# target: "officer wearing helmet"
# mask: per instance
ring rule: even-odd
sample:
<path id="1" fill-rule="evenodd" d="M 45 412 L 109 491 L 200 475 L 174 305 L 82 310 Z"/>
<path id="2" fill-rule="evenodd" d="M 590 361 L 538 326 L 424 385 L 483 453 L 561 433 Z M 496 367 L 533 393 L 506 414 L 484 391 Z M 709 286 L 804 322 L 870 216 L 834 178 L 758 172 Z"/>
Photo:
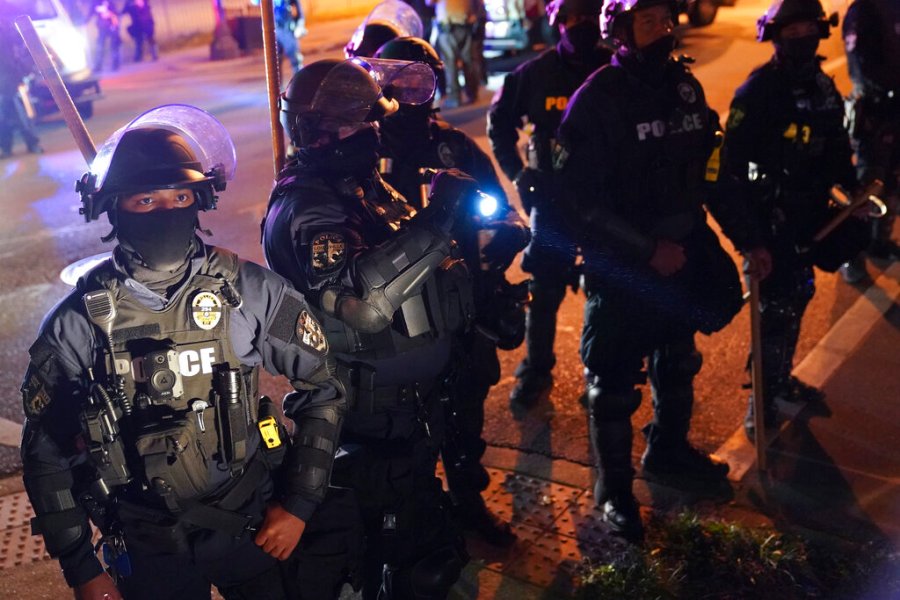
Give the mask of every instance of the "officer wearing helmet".
<path id="1" fill-rule="evenodd" d="M 857 174 L 861 181 L 867 182 L 876 177 L 886 183 L 882 197 L 890 207 L 890 213 L 873 222 L 870 242 L 865 254 L 875 259 L 900 260 L 900 248 L 891 238 L 895 217 L 900 208 L 900 146 L 896 142 L 900 137 L 900 4 L 890 0 L 856 0 L 848 8 L 842 27 L 842 31 L 853 88 L 849 102 L 850 129 L 851 139 L 856 155 Z M 846 281 L 853 283 L 866 276 L 864 257 L 860 255 L 840 269 Z"/>
<path id="2" fill-rule="evenodd" d="M 662 0 L 605 0 L 600 23 L 603 35 L 617 47 L 610 64 L 598 70 L 574 93 L 559 128 L 560 146 L 555 156 L 563 203 L 578 234 L 585 257 L 585 288 L 587 299 L 581 345 L 582 362 L 592 375 L 588 390 L 591 440 L 599 471 L 594 496 L 608 523 L 628 539 L 639 540 L 643 531 L 638 506 L 632 491 L 632 415 L 642 401 L 638 386 L 649 375 L 653 396 L 653 420 L 644 430 L 648 446 L 642 458 L 644 474 L 676 485 L 697 484 L 714 489 L 726 485 L 728 465 L 692 446 L 687 439 L 694 402 L 693 381 L 703 362 L 693 340 L 697 330 L 709 335 L 725 326 L 741 308 L 741 286 L 735 266 L 706 222 L 704 203 L 713 209 L 724 231 L 732 236 L 741 217 L 739 205 L 719 209 L 715 193 L 718 117 L 706 104 L 702 87 L 682 61 L 669 58 L 674 46 L 675 3 Z M 732 238 L 739 248 L 755 248 L 755 240 Z"/>
<path id="3" fill-rule="evenodd" d="M 344 406 L 343 391 L 326 367 L 327 342 L 306 301 L 281 277 L 226 250 L 204 244 L 197 236 L 199 211 L 211 210 L 235 167 L 234 146 L 221 123 L 198 108 L 174 104 L 150 110 L 110 136 L 79 185 L 86 221 L 108 214 L 117 243 L 110 258 L 86 273 L 72 292 L 48 314 L 32 347 L 22 392 L 26 418 L 22 446 L 25 486 L 36 514 L 32 522 L 77 598 L 108 599 L 209 598 L 211 582 L 226 599 L 288 598 L 279 563 L 290 556 L 314 510 L 325 495 Z M 296 390 L 284 398 L 283 410 L 296 423 L 292 445 L 277 419 L 272 401 L 257 395 L 258 368 L 286 376 Z M 108 576 L 96 557 L 88 518 L 101 530 Z"/>
<path id="4" fill-rule="evenodd" d="M 489 513 L 480 494 L 489 484 L 489 475 L 479 461 L 486 447 L 481 435 L 484 418 L 484 402 L 491 386 L 499 381 L 500 369 L 496 348 L 511 349 L 521 344 L 524 328 L 524 299 L 527 295 L 526 283 L 514 287 L 504 278 L 504 272 L 528 242 L 529 232 L 518 213 L 509 205 L 490 159 L 468 135 L 438 117 L 430 102 L 418 106 L 404 105 L 380 122 L 382 146 L 379 168 L 383 178 L 420 210 L 426 197 L 430 170 L 456 168 L 472 176 L 478 184 L 478 189 L 498 200 L 492 214 L 483 214 L 477 232 L 469 220 L 460 222 L 453 232 L 457 240 L 490 236 L 472 266 L 478 326 L 467 331 L 459 342 L 455 358 L 456 372 L 447 409 L 448 429 L 442 455 L 456 514 L 462 525 L 478 532 L 491 543 L 504 546 L 514 541 L 509 526 Z M 374 56 L 383 59 L 419 61 L 430 65 L 438 81 L 444 76 L 443 64 L 434 49 L 421 38 L 400 38 L 383 45 Z"/>
<path id="5" fill-rule="evenodd" d="M 555 364 L 554 345 L 557 312 L 569 285 L 577 287 L 578 273 L 576 266 L 577 246 L 572 236 L 562 226 L 555 203 L 551 154 L 560 120 L 572 94 L 592 72 L 609 62 L 610 52 L 598 45 L 600 37 L 598 17 L 601 5 L 600 0 L 554 0 L 547 7 L 550 22 L 560 30 L 560 43 L 521 65 L 506 77 L 501 90 L 495 95 L 488 114 L 487 131 L 494 155 L 507 177 L 516 184 L 523 209 L 530 214 L 532 240 L 523 257 L 522 268 L 532 276 L 530 287 L 532 300 L 528 308 L 526 333 L 527 355 L 516 371 L 517 381 L 509 397 L 513 407 L 533 407 L 552 387 L 552 370 Z M 518 148 L 519 131 L 523 128 L 528 134 L 527 157 L 523 160 Z"/>
<path id="6" fill-rule="evenodd" d="M 344 54 L 346 58 L 363 57 L 372 57 L 381 46 L 396 38 L 403 37 L 414 37 L 421 38 L 428 34 L 430 30 L 425 30 L 421 19 L 414 8 L 402 0 L 383 0 L 372 9 L 363 22 L 356 29 L 344 49 Z"/>
<path id="7" fill-rule="evenodd" d="M 467 560 L 463 543 L 449 517 L 447 501 L 434 471 L 443 436 L 441 400 L 446 397 L 454 341 L 473 315 L 470 275 L 451 236 L 459 206 L 465 206 L 476 192 L 475 181 L 457 171 L 443 171 L 434 178 L 428 206 L 418 212 L 377 174 L 379 137 L 375 122 L 397 111 L 400 101 L 419 104 L 432 100 L 435 79 L 429 66 L 406 61 L 321 60 L 302 69 L 290 82 L 281 98 L 282 122 L 298 152 L 281 174 L 272 193 L 262 230 L 264 252 L 269 265 L 290 280 L 312 303 L 338 365 L 336 374 L 349 390 L 350 408 L 343 430 L 332 490 L 311 521 L 297 554 L 300 597 L 317 599 L 337 597 L 345 580 L 362 589 L 364 598 L 444 598 Z"/>
<path id="8" fill-rule="evenodd" d="M 776 399 L 791 402 L 822 400 L 821 392 L 790 375 L 803 314 L 814 293 L 813 265 L 832 271 L 862 247 L 865 227 L 859 219 L 849 219 L 821 244 L 812 245 L 812 237 L 833 217 L 829 209 L 829 190 L 837 183 L 851 191 L 857 184 L 848 136 L 843 124 L 843 102 L 831 78 L 821 70 L 817 50 L 820 40 L 827 37 L 834 21 L 827 19 L 819 0 L 778 0 L 758 21 L 758 42 L 772 41 L 775 50 L 770 61 L 756 68 L 734 94 L 726 127 L 723 173 L 738 185 L 734 198 L 750 204 L 750 219 L 744 226 L 758 231 L 772 258 L 772 272 L 760 285 L 763 388 L 766 426 L 774 426 L 777 416 Z M 751 439 L 755 436 L 751 397 L 744 427 Z"/>

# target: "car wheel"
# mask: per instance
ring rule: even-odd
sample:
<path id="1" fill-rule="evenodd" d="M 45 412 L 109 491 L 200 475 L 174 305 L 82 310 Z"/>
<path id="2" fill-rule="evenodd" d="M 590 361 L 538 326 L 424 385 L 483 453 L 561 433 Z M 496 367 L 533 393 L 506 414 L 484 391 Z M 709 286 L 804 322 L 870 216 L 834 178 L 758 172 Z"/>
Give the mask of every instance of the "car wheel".
<path id="1" fill-rule="evenodd" d="M 687 11 L 689 21 L 693 27 L 702 27 L 710 25 L 714 20 L 718 9 L 718 5 L 715 0 L 694 0 L 689 3 Z"/>
<path id="2" fill-rule="evenodd" d="M 84 102 L 76 105 L 78 111 L 82 119 L 90 119 L 93 115 L 93 102 Z"/>

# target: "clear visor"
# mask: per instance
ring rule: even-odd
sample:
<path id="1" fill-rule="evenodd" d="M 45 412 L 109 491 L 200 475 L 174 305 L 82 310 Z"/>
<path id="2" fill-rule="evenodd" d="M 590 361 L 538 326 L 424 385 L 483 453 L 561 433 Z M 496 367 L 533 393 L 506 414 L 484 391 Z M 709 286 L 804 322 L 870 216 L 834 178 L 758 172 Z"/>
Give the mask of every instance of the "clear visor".
<path id="1" fill-rule="evenodd" d="M 170 104 L 148 110 L 117 131 L 108 138 L 99 149 L 97 155 L 91 164 L 90 173 L 96 177 L 95 189 L 100 189 L 105 181 L 116 149 L 124 134 L 132 130 L 150 128 L 159 128 L 171 131 L 183 137 L 190 145 L 200 163 L 204 174 L 220 167 L 226 180 L 232 180 L 236 167 L 236 149 L 230 136 L 221 122 L 210 114 L 194 106 L 179 104 Z"/>
<path id="2" fill-rule="evenodd" d="M 421 105 L 431 100 L 434 95 L 436 84 L 434 72 L 430 66 L 424 63 L 389 59 L 359 58 L 349 60 L 368 71 L 382 89 L 385 96 L 402 104 L 415 105 Z"/>
<path id="3" fill-rule="evenodd" d="M 400 37 L 423 37 L 424 28 L 421 19 L 412 7 L 401 0 L 385 0 L 373 8 L 359 29 L 364 29 L 365 25 L 380 22 L 385 22 L 391 24 L 400 31 Z"/>
<path id="4" fill-rule="evenodd" d="M 365 69 L 374 81 L 374 76 L 368 69 L 349 60 L 337 65 L 329 71 L 316 92 L 309 106 L 309 111 L 319 113 L 326 119 L 338 119 L 344 123 L 363 122 L 381 94 L 380 86 L 370 83 L 366 84 L 365 80 L 361 81 L 360 68 Z"/>

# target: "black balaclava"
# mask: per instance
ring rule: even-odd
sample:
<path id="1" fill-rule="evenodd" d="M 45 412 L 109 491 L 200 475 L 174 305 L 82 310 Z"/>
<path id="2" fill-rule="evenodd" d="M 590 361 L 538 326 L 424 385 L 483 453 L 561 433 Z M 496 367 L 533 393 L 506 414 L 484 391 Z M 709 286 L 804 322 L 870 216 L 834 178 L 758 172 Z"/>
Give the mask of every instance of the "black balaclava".
<path id="1" fill-rule="evenodd" d="M 308 146 L 298 150 L 298 156 L 301 163 L 324 175 L 341 177 L 350 175 L 362 178 L 370 177 L 377 165 L 380 142 L 378 131 L 373 127 L 367 127 L 343 139 L 335 141 L 319 147 Z"/>
<path id="2" fill-rule="evenodd" d="M 561 27 L 560 32 L 561 36 L 558 48 L 561 55 L 577 62 L 582 62 L 590 58 L 597 47 L 600 37 L 600 29 L 598 19 L 593 19 L 580 22 L 571 27 Z"/>
<path id="3" fill-rule="evenodd" d="M 381 120 L 380 125 L 380 131 L 385 143 L 396 155 L 408 155 L 430 141 L 431 135 L 429 126 L 434 110 L 429 103 L 416 106 L 401 104 L 397 112 Z"/>
<path id="4" fill-rule="evenodd" d="M 661 85 L 663 81 L 662 76 L 671 54 L 677 43 L 677 38 L 672 34 L 665 35 L 640 50 L 634 49 L 633 34 L 629 36 L 632 40 L 618 48 L 616 56 L 618 62 L 645 82 L 657 85 Z"/>
<path id="5" fill-rule="evenodd" d="M 135 213 L 117 210 L 116 217 L 116 235 L 126 254 L 127 262 L 144 267 L 159 274 L 158 280 L 171 279 L 171 275 L 183 273 L 189 262 L 188 258 L 194 251 L 195 230 L 198 224 L 199 206 L 196 202 L 190 206 L 183 208 L 150 211 L 146 213 Z M 141 280 L 145 284 L 149 282 Z"/>
<path id="6" fill-rule="evenodd" d="M 776 57 L 779 62 L 795 70 L 802 71 L 818 64 L 816 58 L 816 54 L 820 39 L 818 35 L 814 34 L 797 38 L 781 39 L 775 39 L 774 44 Z"/>

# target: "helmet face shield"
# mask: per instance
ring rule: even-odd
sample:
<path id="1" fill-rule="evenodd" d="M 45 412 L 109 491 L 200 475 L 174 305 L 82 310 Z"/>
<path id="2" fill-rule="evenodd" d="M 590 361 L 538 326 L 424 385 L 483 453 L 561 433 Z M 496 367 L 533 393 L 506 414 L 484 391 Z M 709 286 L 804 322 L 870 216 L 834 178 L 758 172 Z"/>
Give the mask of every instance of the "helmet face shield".
<path id="1" fill-rule="evenodd" d="M 383 90 L 385 95 L 391 99 L 403 104 L 420 105 L 430 101 L 434 95 L 436 83 L 436 78 L 432 67 L 423 62 L 413 62 L 401 60 L 369 58 L 364 59 L 356 58 L 350 60 L 367 70 Z"/>
<path id="2" fill-rule="evenodd" d="M 682 5 L 674 0 L 604 0 L 600 16 L 601 37 L 617 45 L 631 43 L 626 39 L 618 39 L 616 31 L 617 24 L 624 23 L 628 28 L 635 12 L 658 5 L 668 5 L 671 11 L 672 19 L 677 22 L 677 15 Z M 634 35 L 629 31 L 626 37 Z"/>
<path id="3" fill-rule="evenodd" d="M 194 106 L 174 104 L 151 109 L 118 130 L 103 143 L 77 188 L 84 204 L 82 211 L 88 221 L 98 218 L 101 213 L 112 207 L 112 196 L 120 192 L 158 189 L 209 182 L 210 187 L 222 191 L 226 181 L 232 179 L 236 168 L 236 152 L 232 139 L 220 121 L 208 113 Z M 135 147 L 136 139 L 152 139 L 156 145 L 143 148 Z M 211 198 L 203 208 L 212 208 L 215 201 Z M 122 140 L 130 140 L 126 146 Z"/>
<path id="4" fill-rule="evenodd" d="M 824 39 L 830 36 L 830 27 L 837 25 L 837 12 L 826 18 L 823 6 L 819 0 L 775 0 L 757 22 L 757 40 L 761 42 L 772 40 L 780 29 L 785 26 L 800 21 L 812 21 L 818 26 L 820 38 Z"/>

